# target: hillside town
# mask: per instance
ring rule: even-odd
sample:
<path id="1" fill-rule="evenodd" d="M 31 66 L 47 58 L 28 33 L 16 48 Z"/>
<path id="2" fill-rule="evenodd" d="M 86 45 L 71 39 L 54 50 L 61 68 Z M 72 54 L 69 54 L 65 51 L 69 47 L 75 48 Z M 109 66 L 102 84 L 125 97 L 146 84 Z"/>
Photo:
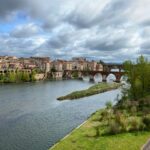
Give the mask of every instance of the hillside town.
<path id="1" fill-rule="evenodd" d="M 81 71 L 85 70 L 92 71 L 103 71 L 103 67 L 104 63 L 95 61 L 94 60 L 90 61 L 85 58 L 81 57 L 75 57 L 68 61 L 66 60 L 59 60 L 61 59 L 52 60 L 48 57 L 34 57 L 26 58 L 20 57 L 22 58 L 18 58 L 15 56 L 0 56 L 0 74 L 4 74 L 9 72 L 13 72 L 15 73 L 16 71 L 25 72 L 31 73 L 34 69 L 36 71 L 36 75 L 35 75 L 37 80 L 40 80 L 44 78 L 49 74 L 53 75 L 52 76 L 52 78 L 62 78 L 63 76 L 63 72 L 66 70 L 76 70 Z"/>

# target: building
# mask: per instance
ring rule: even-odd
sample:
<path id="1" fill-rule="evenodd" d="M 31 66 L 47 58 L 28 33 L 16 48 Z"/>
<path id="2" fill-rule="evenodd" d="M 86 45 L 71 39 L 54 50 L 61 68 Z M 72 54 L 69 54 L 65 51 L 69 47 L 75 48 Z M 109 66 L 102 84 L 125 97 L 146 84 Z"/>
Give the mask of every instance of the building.
<path id="1" fill-rule="evenodd" d="M 23 65 L 21 64 L 19 63 L 21 62 L 11 62 L 9 63 L 8 64 L 8 68 L 11 69 L 23 69 Z"/>
<path id="2" fill-rule="evenodd" d="M 9 63 L 5 62 L 0 62 L 0 69 L 1 69 L 5 70 L 9 68 Z"/>
<path id="3" fill-rule="evenodd" d="M 72 61 L 64 61 L 63 64 L 63 70 L 72 70 Z"/>
<path id="4" fill-rule="evenodd" d="M 75 61 L 84 61 L 82 62 L 86 61 L 86 58 L 82 57 L 73 57 L 72 60 Z"/>
<path id="5" fill-rule="evenodd" d="M 50 62 L 51 64 L 50 59 L 49 57 L 30 57 L 30 59 L 37 67 L 38 69 L 39 67 L 40 71 L 45 72 L 49 72 L 51 67 L 50 66 Z"/>
<path id="6" fill-rule="evenodd" d="M 63 71 L 63 65 L 64 61 L 60 60 L 56 60 L 52 62 L 51 65 L 51 69 L 52 69 L 56 71 Z"/>
<path id="7" fill-rule="evenodd" d="M 92 71 L 96 71 L 97 62 L 95 61 L 90 61 L 92 62 L 88 62 L 88 70 Z"/>
<path id="8" fill-rule="evenodd" d="M 75 70 L 87 70 L 87 66 L 88 67 L 86 58 L 80 57 L 74 57 L 76 58 L 72 58 L 72 69 Z"/>
<path id="9" fill-rule="evenodd" d="M 77 70 L 83 71 L 84 69 L 84 62 L 83 61 L 79 61 L 78 63 Z"/>
<path id="10" fill-rule="evenodd" d="M 45 71 L 46 70 L 45 72 L 47 73 L 51 71 L 51 62 L 50 61 L 45 64 L 46 65 L 45 69 L 46 67 Z"/>
<path id="11" fill-rule="evenodd" d="M 97 63 L 96 67 L 96 71 L 103 71 L 103 65 L 99 63 Z"/>

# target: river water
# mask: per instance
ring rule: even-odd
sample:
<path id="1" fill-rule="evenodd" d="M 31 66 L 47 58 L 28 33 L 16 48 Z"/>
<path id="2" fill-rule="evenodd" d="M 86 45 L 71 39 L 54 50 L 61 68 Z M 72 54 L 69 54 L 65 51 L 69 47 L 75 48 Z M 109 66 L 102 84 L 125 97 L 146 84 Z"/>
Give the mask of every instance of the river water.
<path id="1" fill-rule="evenodd" d="M 84 121 L 94 112 L 98 109 L 103 108 L 106 102 L 110 101 L 114 102 L 115 98 L 120 92 L 120 90 L 115 90 L 92 96 L 73 101 L 68 101 L 70 100 L 60 102 L 55 99 L 58 97 L 70 93 L 71 91 L 83 89 L 90 87 L 94 83 L 90 83 L 85 81 L 68 80 L 70 81 L 57 81 L 33 83 L 14 84 L 10 84 L 0 85 L 0 150 L 46 150 L 80 124 Z"/>

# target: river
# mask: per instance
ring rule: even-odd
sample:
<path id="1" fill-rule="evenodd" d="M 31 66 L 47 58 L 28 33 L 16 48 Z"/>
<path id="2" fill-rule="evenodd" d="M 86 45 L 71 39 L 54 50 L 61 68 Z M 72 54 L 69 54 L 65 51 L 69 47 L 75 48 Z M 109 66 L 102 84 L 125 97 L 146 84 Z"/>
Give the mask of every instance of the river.
<path id="1" fill-rule="evenodd" d="M 71 101 L 57 101 L 56 98 L 63 95 L 70 93 L 71 91 L 83 89 L 87 88 L 93 84 L 86 81 L 66 80 L 68 81 L 51 81 L 34 83 L 12 84 L 6 84 L 0 85 L 0 150 L 46 150 L 56 142 L 62 138 L 72 130 L 84 121 L 94 112 L 98 109 L 103 108 L 106 102 L 110 101 L 114 102 L 116 97 L 120 92 L 120 90 L 115 90 L 77 100 Z"/>

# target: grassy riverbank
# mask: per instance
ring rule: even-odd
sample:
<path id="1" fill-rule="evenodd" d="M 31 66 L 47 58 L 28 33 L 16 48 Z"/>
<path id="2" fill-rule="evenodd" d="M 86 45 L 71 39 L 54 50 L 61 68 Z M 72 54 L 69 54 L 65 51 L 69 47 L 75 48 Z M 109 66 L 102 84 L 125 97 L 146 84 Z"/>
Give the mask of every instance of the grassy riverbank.
<path id="1" fill-rule="evenodd" d="M 56 145 L 53 147 L 49 149 L 52 150 L 77 150 L 92 150 L 90 149 L 99 150 L 113 150 L 111 149 L 120 150 L 140 150 L 140 149 L 146 142 L 150 136 L 150 131 L 146 131 L 132 132 L 123 133 L 112 135 L 101 135 L 97 136 L 97 130 L 96 128 L 104 123 L 105 125 L 105 122 L 100 122 L 100 117 L 103 111 L 101 110 L 99 111 L 98 111 L 89 118 L 88 121 L 79 128 L 74 130 L 70 135 L 61 141 Z M 105 126 L 101 126 L 99 129 L 99 132 L 103 132 L 106 128 Z"/>
<path id="2" fill-rule="evenodd" d="M 93 95 L 108 91 L 114 89 L 116 89 L 122 85 L 123 84 L 117 83 L 99 83 L 101 84 L 97 84 L 85 90 L 77 91 L 71 93 L 65 96 L 58 97 L 57 100 L 62 100 L 71 99 L 69 100 L 77 99 Z"/>

